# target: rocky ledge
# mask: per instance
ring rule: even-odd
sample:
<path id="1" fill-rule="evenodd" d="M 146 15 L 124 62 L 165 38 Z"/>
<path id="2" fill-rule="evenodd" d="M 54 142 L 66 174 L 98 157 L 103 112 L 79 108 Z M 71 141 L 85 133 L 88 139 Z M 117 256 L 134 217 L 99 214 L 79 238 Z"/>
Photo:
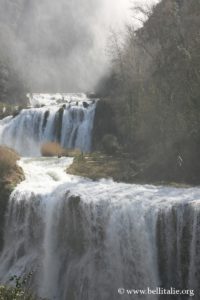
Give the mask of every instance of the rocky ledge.
<path id="1" fill-rule="evenodd" d="M 95 152 L 91 153 L 85 154 L 75 156 L 72 165 L 67 169 L 67 173 L 74 175 L 85 177 L 89 178 L 93 180 L 98 180 L 104 178 L 112 178 L 114 181 L 119 182 L 141 184 L 146 184 L 163 185 L 177 187 L 190 187 L 191 185 L 184 182 L 171 180 L 166 180 L 165 177 L 160 176 L 160 179 L 152 175 L 154 167 L 147 161 L 141 161 L 139 162 L 133 159 L 129 154 L 123 153 L 113 155 L 109 155 L 102 152 Z"/>
<path id="2" fill-rule="evenodd" d="M 85 154 L 81 156 L 76 156 L 72 165 L 68 168 L 67 173 L 84 177 L 87 177 L 93 180 L 97 180 L 103 178 L 111 178 L 118 182 L 123 182 L 132 183 L 135 179 L 140 171 L 140 166 L 136 165 L 134 161 L 129 159 L 124 156 L 123 157 L 110 155 L 99 152 L 94 152 L 89 154 Z"/>

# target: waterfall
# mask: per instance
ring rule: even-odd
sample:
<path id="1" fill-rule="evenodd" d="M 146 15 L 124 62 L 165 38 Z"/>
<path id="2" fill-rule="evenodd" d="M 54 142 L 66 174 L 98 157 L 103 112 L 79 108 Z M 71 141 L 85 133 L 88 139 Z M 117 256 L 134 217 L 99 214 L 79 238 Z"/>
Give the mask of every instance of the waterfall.
<path id="1" fill-rule="evenodd" d="M 60 143 L 65 148 L 79 148 L 85 152 L 89 151 L 91 148 L 91 138 L 93 126 L 93 122 L 95 113 L 96 101 L 89 99 L 83 94 L 58 94 L 54 95 L 44 94 L 34 94 L 29 96 L 30 98 L 31 108 L 22 110 L 16 117 L 8 117 L 0 121 L 0 144 L 4 144 L 16 150 L 23 156 L 39 156 L 41 146 L 43 143 L 51 141 Z"/>
<path id="2" fill-rule="evenodd" d="M 26 175 L 26 180 L 19 185 L 11 195 L 7 212 L 4 245 L 0 258 L 0 282 L 7 282 L 12 274 L 20 275 L 33 270 L 32 287 L 40 296 L 58 300 L 90 300 L 131 299 L 130 295 L 121 295 L 117 292 L 119 288 L 130 289 L 141 289 L 161 287 L 165 288 L 192 289 L 198 291 L 200 283 L 200 242 L 199 238 L 200 208 L 200 188 L 178 189 L 169 187 L 116 183 L 111 180 L 101 180 L 97 182 L 66 174 L 65 170 L 72 162 L 72 158 L 23 158 L 19 163 Z M 153 300 L 160 299 L 157 295 L 131 296 L 135 299 Z M 175 299 L 190 299 L 190 297 L 178 296 Z M 173 296 L 165 298 L 172 300 Z M 194 299 L 199 299 L 197 295 Z"/>
<path id="3" fill-rule="evenodd" d="M 57 141 L 64 147 L 76 147 L 89 152 L 91 145 L 91 138 L 96 102 L 88 99 L 84 94 L 45 95 L 35 94 L 29 96 L 31 107 L 23 110 L 15 117 L 10 116 L 0 121 L 0 144 L 5 144 L 17 150 L 24 157 L 18 162 L 24 171 L 26 179 L 16 187 L 10 197 L 5 218 L 4 241 L 0 257 L 0 283 L 8 283 L 11 276 L 33 273 L 31 280 L 31 287 L 39 296 L 54 300 L 113 300 L 128 299 L 157 300 L 164 299 L 157 294 L 129 295 L 126 290 L 168 289 L 189 290 L 195 291 L 195 300 L 199 300 L 200 280 L 200 188 L 174 188 L 170 187 L 117 183 L 110 180 L 95 181 L 67 174 L 66 169 L 72 162 L 73 158 L 48 158 L 40 157 L 40 146 L 47 141 Z M 176 295 L 177 300 L 191 299 L 189 292 L 184 295 Z M 174 299 L 172 295 L 164 295 L 166 300 Z"/>

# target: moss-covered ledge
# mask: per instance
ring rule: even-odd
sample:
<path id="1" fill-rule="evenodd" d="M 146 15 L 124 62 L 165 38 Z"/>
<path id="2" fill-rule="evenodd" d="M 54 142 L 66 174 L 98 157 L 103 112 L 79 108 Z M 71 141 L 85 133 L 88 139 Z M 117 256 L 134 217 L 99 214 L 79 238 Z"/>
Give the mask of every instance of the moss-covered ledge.
<path id="1" fill-rule="evenodd" d="M 25 179 L 25 177 L 22 169 L 17 165 L 17 161 L 20 159 L 19 155 L 13 150 L 9 148 L 2 146 L 0 146 L 0 251 L 2 250 L 3 244 L 3 234 L 5 218 L 5 214 L 9 198 L 12 192 L 16 186 L 18 184 Z"/>
<path id="2" fill-rule="evenodd" d="M 169 186 L 177 188 L 187 188 L 191 187 L 191 184 L 178 180 L 172 180 L 166 179 L 161 173 L 159 178 L 153 176 L 154 165 L 150 164 L 148 160 L 139 162 L 132 159 L 129 154 L 122 153 L 113 155 L 109 155 L 99 152 L 94 152 L 92 153 L 75 156 L 74 160 L 72 164 L 67 170 L 68 174 L 80 176 L 89 178 L 93 180 L 98 180 L 104 178 L 106 179 L 111 178 L 116 182 L 120 182 L 136 184 L 145 184 L 162 185 Z"/>
<path id="3" fill-rule="evenodd" d="M 118 182 L 123 182 L 130 183 L 134 182 L 137 176 L 140 171 L 140 166 L 135 163 L 135 161 L 125 156 L 109 155 L 99 152 L 92 152 L 94 153 L 87 154 L 80 156 L 76 156 L 71 166 L 67 169 L 67 173 L 70 174 L 89 178 L 93 180 L 98 180 L 102 178 L 111 178 Z"/>

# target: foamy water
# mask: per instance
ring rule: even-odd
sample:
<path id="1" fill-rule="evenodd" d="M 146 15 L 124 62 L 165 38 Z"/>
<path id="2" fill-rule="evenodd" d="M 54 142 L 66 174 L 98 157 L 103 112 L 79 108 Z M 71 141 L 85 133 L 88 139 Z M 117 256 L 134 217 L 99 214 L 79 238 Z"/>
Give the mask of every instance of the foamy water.
<path id="1" fill-rule="evenodd" d="M 159 186 L 118 183 L 103 179 L 95 182 L 91 180 L 67 174 L 67 170 L 74 158 L 40 158 L 40 146 L 47 141 L 56 141 L 61 143 L 63 147 L 78 147 L 87 152 L 91 146 L 92 132 L 96 103 L 88 100 L 84 94 L 62 95 L 35 94 L 30 96 L 31 108 L 24 110 L 16 117 L 8 117 L 0 121 L 0 144 L 5 144 L 17 150 L 24 156 L 19 162 L 24 171 L 26 179 L 17 186 L 10 197 L 7 211 L 3 250 L 0 254 L 0 283 L 9 282 L 10 276 L 27 274 L 32 270 L 31 286 L 38 295 L 53 300 L 129 300 L 131 295 L 118 295 L 118 288 L 133 289 L 154 289 L 158 287 L 184 289 L 195 289 L 196 296 L 192 299 L 198 300 L 198 290 L 200 290 L 200 188 L 176 188 Z M 145 300 L 159 300 L 158 295 L 144 295 L 133 298 Z M 182 296 L 177 296 L 177 300 L 183 300 Z M 190 299 L 189 295 L 183 299 Z"/>
<path id="2" fill-rule="evenodd" d="M 153 288 L 161 285 L 163 272 L 165 276 L 165 285 L 177 287 L 185 285 L 187 279 L 187 286 L 191 288 L 198 288 L 198 279 L 199 257 L 198 253 L 199 235 L 199 229 L 196 225 L 199 217 L 200 188 L 181 189 L 143 185 L 134 185 L 114 182 L 110 180 L 101 180 L 96 182 L 86 179 L 66 174 L 65 170 L 72 162 L 73 158 L 23 158 L 19 163 L 24 170 L 27 179 L 19 185 L 12 194 L 8 210 L 4 250 L 0 259 L 0 279 L 5 282 L 11 274 L 21 274 L 33 270 L 35 275 L 32 283 L 34 288 L 40 296 L 61 300 L 70 299 L 72 293 L 77 300 L 99 299 L 108 300 L 121 298 L 117 293 L 117 288 L 122 287 Z M 183 269 L 181 260 L 184 253 L 187 260 Z M 158 299 L 156 295 L 148 296 L 141 299 Z M 125 300 L 131 296 L 124 296 Z"/>

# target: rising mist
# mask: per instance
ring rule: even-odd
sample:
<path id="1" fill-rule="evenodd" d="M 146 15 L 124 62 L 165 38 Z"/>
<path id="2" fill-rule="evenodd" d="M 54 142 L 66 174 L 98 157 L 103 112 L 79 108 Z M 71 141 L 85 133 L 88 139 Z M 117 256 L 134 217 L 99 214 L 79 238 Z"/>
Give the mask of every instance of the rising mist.
<path id="1" fill-rule="evenodd" d="M 0 56 L 0 60 L 5 62 L 10 65 L 17 73 L 20 79 L 23 81 L 30 91 L 52 92 L 61 91 L 79 91 L 92 90 L 97 81 L 104 73 L 108 66 L 108 60 L 105 53 L 109 35 L 109 31 L 111 27 L 119 29 L 125 21 L 126 23 L 131 5 L 129 0 L 108 1 L 104 0 L 61 0 L 57 1 L 47 0 L 38 1 L 32 0 L 0 0 L 1 9 L 0 14 L 0 39 L 1 43 Z"/>

